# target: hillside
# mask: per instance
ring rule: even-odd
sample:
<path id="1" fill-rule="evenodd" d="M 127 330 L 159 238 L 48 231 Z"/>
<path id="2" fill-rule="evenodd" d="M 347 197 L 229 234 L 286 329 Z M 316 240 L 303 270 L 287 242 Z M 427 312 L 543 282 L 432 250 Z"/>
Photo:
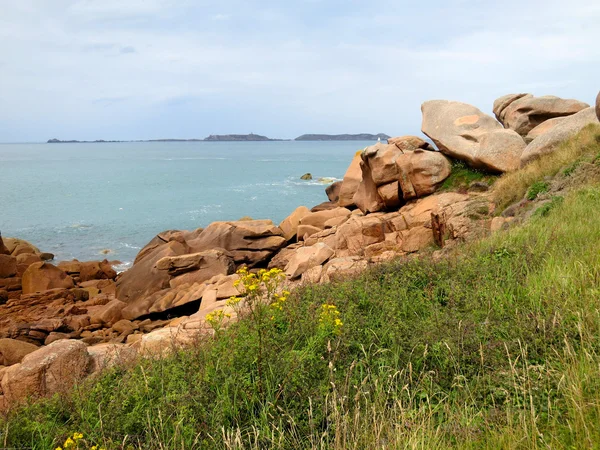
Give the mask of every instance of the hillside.
<path id="1" fill-rule="evenodd" d="M 284 448 L 593 448 L 600 445 L 600 372 L 600 319 L 598 311 L 600 268 L 600 222 L 592 212 L 600 209 L 600 129 L 591 125 L 549 157 L 497 178 L 490 194 L 497 206 L 494 217 L 514 217 L 508 228 L 470 243 L 403 256 L 354 276 L 300 288 L 290 295 L 271 296 L 271 305 L 258 302 L 236 323 L 224 328 L 224 317 L 210 316 L 214 334 L 198 338 L 192 348 L 175 351 L 164 359 L 142 359 L 131 368 L 112 368 L 69 393 L 13 411 L 0 424 L 6 445 L 53 449 L 75 432 L 82 433 L 89 446 L 99 444 L 107 449 Z M 481 178 L 481 174 L 463 167 L 444 185 L 447 190 L 461 190 L 465 184 Z M 277 272 L 264 272 L 260 281 L 242 274 L 243 285 L 269 286 L 271 293 L 277 283 Z"/>

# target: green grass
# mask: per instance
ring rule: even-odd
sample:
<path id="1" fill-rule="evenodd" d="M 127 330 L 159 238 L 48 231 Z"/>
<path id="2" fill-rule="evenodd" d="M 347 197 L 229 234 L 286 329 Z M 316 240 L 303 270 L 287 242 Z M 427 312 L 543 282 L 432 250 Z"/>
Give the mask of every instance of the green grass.
<path id="1" fill-rule="evenodd" d="M 467 246 L 445 261 L 436 263 L 426 258 L 381 265 L 354 279 L 306 288 L 289 298 L 283 315 L 264 328 L 262 360 L 263 374 L 259 384 L 256 323 L 247 318 L 191 349 L 160 360 L 144 360 L 131 371 L 114 370 L 63 398 L 56 397 L 13 412 L 0 426 L 5 446 L 30 446 L 35 449 L 51 449 L 76 430 L 95 443 L 114 448 L 166 449 L 235 448 L 323 448 L 346 449 L 389 448 L 590 448 L 600 446 L 600 290 L 600 222 L 588 212 L 600 209 L 600 190 L 596 187 L 574 192 L 526 225 Z M 336 304 L 344 324 L 340 335 L 324 332 L 317 319 L 322 303 Z"/>
<path id="2" fill-rule="evenodd" d="M 452 171 L 449 177 L 444 181 L 440 187 L 440 191 L 449 191 L 466 192 L 468 189 L 470 184 L 477 181 L 483 182 L 487 184 L 492 184 L 497 177 L 497 176 L 486 173 L 470 167 L 463 161 L 457 160 L 452 161 Z"/>
<path id="3" fill-rule="evenodd" d="M 541 181 L 537 181 L 530 186 L 527 192 L 526 197 L 528 200 L 535 200 L 538 196 L 539 195 L 548 192 L 549 188 L 549 184 L 547 182 Z"/>

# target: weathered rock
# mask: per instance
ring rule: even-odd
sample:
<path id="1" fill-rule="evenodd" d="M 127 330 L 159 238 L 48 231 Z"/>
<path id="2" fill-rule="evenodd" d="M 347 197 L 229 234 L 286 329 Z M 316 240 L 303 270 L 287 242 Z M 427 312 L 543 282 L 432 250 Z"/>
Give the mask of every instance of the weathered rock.
<path id="1" fill-rule="evenodd" d="M 350 216 L 338 216 L 327 220 L 324 224 L 324 228 L 327 229 L 336 227 L 344 223 L 348 220 Z"/>
<path id="2" fill-rule="evenodd" d="M 386 210 L 396 209 L 401 205 L 402 192 L 400 189 L 400 185 L 398 181 L 392 182 L 378 187 L 377 190 L 379 196 L 382 200 L 384 204 Z"/>
<path id="3" fill-rule="evenodd" d="M 53 253 L 45 252 L 41 252 L 39 255 L 42 261 L 49 261 L 54 260 L 54 256 L 55 257 Z"/>
<path id="4" fill-rule="evenodd" d="M 16 258 L 18 266 L 19 265 L 24 265 L 28 266 L 34 263 L 43 261 L 39 255 L 28 253 L 22 253 L 24 254 L 19 254 Z"/>
<path id="5" fill-rule="evenodd" d="M 128 366 L 135 362 L 137 356 L 137 352 L 135 348 L 121 344 L 105 343 L 88 347 L 87 350 L 90 356 L 90 363 L 88 369 L 90 373 L 97 373 L 103 370 L 117 366 Z"/>
<path id="6" fill-rule="evenodd" d="M 402 251 L 409 253 L 418 251 L 423 249 L 430 245 L 434 242 L 432 230 L 423 226 L 418 227 L 402 232 L 402 243 L 401 247 Z"/>
<path id="7" fill-rule="evenodd" d="M 593 107 L 589 107 L 577 113 L 566 118 L 549 131 L 535 139 L 526 147 L 521 156 L 521 165 L 522 167 L 534 160 L 550 153 L 557 149 L 560 144 L 580 131 L 586 126 L 590 124 L 598 124 L 600 123 Z"/>
<path id="8" fill-rule="evenodd" d="M 185 305 L 189 303 L 199 301 L 207 288 L 207 284 L 195 283 L 193 284 L 183 284 L 172 288 L 164 289 L 128 305 L 122 311 L 122 317 L 129 320 L 133 320 L 151 313 L 163 312 L 173 308 Z"/>
<path id="9" fill-rule="evenodd" d="M 292 256 L 293 256 L 298 248 L 302 247 L 302 243 L 296 243 L 288 246 L 280 250 L 271 260 L 268 265 L 268 269 L 277 268 L 284 270 Z"/>
<path id="10" fill-rule="evenodd" d="M 567 118 L 568 117 L 559 117 L 550 119 L 543 122 L 539 125 L 530 131 L 525 138 L 525 142 L 528 144 L 536 138 L 550 131 Z"/>
<path id="11" fill-rule="evenodd" d="M 340 206 L 335 202 L 327 201 L 319 204 L 315 206 L 310 209 L 311 212 L 317 212 L 334 209 Z"/>
<path id="12" fill-rule="evenodd" d="M 114 279 L 117 275 L 116 271 L 112 267 L 110 263 L 106 259 L 102 261 L 95 261 L 85 262 L 81 263 L 80 268 L 80 273 L 79 277 L 82 282 L 93 280 Z"/>
<path id="13" fill-rule="evenodd" d="M 137 302 L 144 302 L 145 298 L 150 295 L 161 290 L 169 287 L 170 275 L 165 271 L 156 270 L 155 265 L 161 258 L 173 256 L 178 256 L 189 252 L 189 247 L 184 243 L 173 240 L 166 243 L 161 240 L 162 244 L 154 246 L 145 251 L 143 258 L 139 259 L 139 254 L 133 267 L 121 274 L 118 278 L 116 286 L 116 297 L 129 304 L 134 304 Z"/>
<path id="14" fill-rule="evenodd" d="M 312 213 L 308 208 L 304 206 L 300 206 L 294 210 L 291 214 L 280 223 L 279 228 L 282 230 L 284 238 L 288 241 L 295 237 L 297 233 L 298 226 L 302 218 Z"/>
<path id="15" fill-rule="evenodd" d="M 125 319 L 122 319 L 112 325 L 112 329 L 119 333 L 130 332 L 132 332 L 138 329 L 138 326 L 129 320 Z"/>
<path id="16" fill-rule="evenodd" d="M 436 190 L 451 173 L 451 163 L 442 153 L 423 150 L 416 150 L 414 151 L 407 151 L 396 158 L 396 164 L 398 168 L 398 178 L 403 199 L 407 200 L 431 194 Z"/>
<path id="17" fill-rule="evenodd" d="M 336 244 L 335 248 L 337 256 L 341 257 L 345 256 L 360 255 L 364 254 L 364 250 L 367 246 L 375 243 L 384 241 L 387 228 L 381 217 L 375 217 L 371 214 L 363 217 L 352 216 L 349 220 L 338 228 L 336 234 Z"/>
<path id="18" fill-rule="evenodd" d="M 344 182 L 340 181 L 336 181 L 327 187 L 325 191 L 327 196 L 329 200 L 330 201 L 335 203 L 339 201 L 339 197 L 341 189 L 342 183 Z"/>
<path id="19" fill-rule="evenodd" d="M 600 121 L 600 91 L 596 99 L 595 109 L 596 115 L 599 121 Z"/>
<path id="20" fill-rule="evenodd" d="M 324 243 L 318 243 L 312 246 L 299 248 L 289 262 L 285 270 L 286 275 L 293 279 L 299 277 L 310 268 L 320 265 L 326 262 L 330 257 L 334 255 L 334 250 Z"/>
<path id="21" fill-rule="evenodd" d="M 9 278 L 15 276 L 17 273 L 17 259 L 16 257 L 4 254 L 0 254 L 0 278 Z"/>
<path id="22" fill-rule="evenodd" d="M 401 137 L 389 138 L 388 140 L 388 144 L 392 144 L 394 145 L 403 152 L 419 150 L 419 149 L 431 151 L 435 151 L 435 148 L 428 142 L 416 136 L 399 136 Z"/>
<path id="23" fill-rule="evenodd" d="M 355 275 L 366 269 L 368 264 L 367 261 L 356 256 L 349 256 L 347 257 L 343 257 L 332 259 L 324 266 L 322 271 L 321 282 L 329 282 L 333 280 L 349 276 Z"/>
<path id="24" fill-rule="evenodd" d="M 213 249 L 201 252 L 178 256 L 165 257 L 160 259 L 155 266 L 158 271 L 167 271 L 169 275 L 175 277 L 188 272 L 202 273 L 202 281 L 207 280 L 218 274 L 227 275 L 232 273 L 236 270 L 233 260 L 224 250 Z"/>
<path id="25" fill-rule="evenodd" d="M 30 243 L 24 240 L 15 238 L 5 238 L 4 243 L 6 247 L 10 252 L 11 255 L 16 257 L 20 254 L 27 253 L 40 254 L 39 249 Z"/>
<path id="26" fill-rule="evenodd" d="M 362 161 L 361 155 L 362 151 L 358 151 L 355 155 L 344 176 L 340 190 L 338 204 L 341 207 L 350 207 L 354 206 L 353 198 L 358 189 L 360 183 L 362 179 L 362 173 L 360 165 Z"/>
<path id="27" fill-rule="evenodd" d="M 527 95 L 517 94 L 521 97 L 513 97 L 512 101 L 502 101 L 503 105 L 506 104 L 502 109 L 496 108 L 496 104 L 499 100 L 506 99 L 511 96 L 502 97 L 495 102 L 495 110 L 498 109 L 497 119 L 503 124 L 505 128 L 514 130 L 520 135 L 524 137 L 534 128 L 549 119 L 568 116 L 575 114 L 584 109 L 589 108 L 588 104 L 572 99 L 564 99 L 553 96 L 547 96 L 535 97 L 531 95 Z"/>
<path id="28" fill-rule="evenodd" d="M 82 263 L 76 259 L 71 260 L 73 261 L 62 261 L 58 263 L 57 267 L 65 272 L 70 275 L 78 275 L 81 271 L 81 267 Z"/>
<path id="29" fill-rule="evenodd" d="M 398 146 L 389 144 L 378 143 L 368 147 L 362 152 L 361 156 L 363 163 L 367 165 L 370 169 L 370 176 L 372 181 L 376 186 L 380 186 L 398 180 L 399 176 L 398 167 L 395 160 L 404 153 Z M 362 173 L 363 179 L 362 184 L 366 180 L 364 168 Z"/>
<path id="30" fill-rule="evenodd" d="M 302 274 L 301 279 L 302 283 L 319 283 L 322 275 L 323 269 L 323 265 L 317 265 L 307 270 Z"/>
<path id="31" fill-rule="evenodd" d="M 497 119 L 501 122 L 503 117 L 503 113 L 506 108 L 513 102 L 521 98 L 526 97 L 532 97 L 532 94 L 521 93 L 519 94 L 511 94 L 505 95 L 495 100 L 493 104 L 493 112 Z"/>
<path id="32" fill-rule="evenodd" d="M 305 240 L 312 235 L 317 233 L 321 231 L 321 229 L 317 227 L 310 225 L 299 225 L 298 229 L 297 234 L 298 241 L 303 241 Z"/>
<path id="33" fill-rule="evenodd" d="M 34 351 L 38 350 L 39 347 L 33 344 L 13 339 L 2 338 L 0 341 L 0 365 L 10 366 L 21 362 L 26 355 Z"/>
<path id="34" fill-rule="evenodd" d="M 312 180 L 313 178 L 311 173 L 306 173 L 299 178 L 302 180 Z"/>
<path id="35" fill-rule="evenodd" d="M 508 130 L 503 130 L 501 125 L 494 119 L 473 106 L 464 103 L 439 100 L 425 102 L 422 106 L 423 119 L 422 126 L 422 131 L 433 140 L 441 152 L 454 158 L 466 161 L 472 166 L 476 168 L 498 172 L 512 171 L 516 168 L 514 162 L 521 155 L 514 155 L 517 150 L 515 144 L 515 132 Z M 502 151 L 504 143 L 510 143 L 505 156 Z M 483 140 L 483 138 L 493 132 L 497 132 Z"/>
<path id="36" fill-rule="evenodd" d="M 0 233 L 0 255 L 10 255 L 10 251 L 5 245 L 2 237 Z"/>
<path id="37" fill-rule="evenodd" d="M 129 305 L 117 299 L 113 299 L 105 305 L 92 308 L 89 308 L 90 320 L 92 324 L 100 324 L 107 327 L 110 327 L 119 321 L 123 318 L 123 310 Z"/>
<path id="38" fill-rule="evenodd" d="M 368 163 L 363 160 L 360 164 L 360 166 L 362 173 L 362 177 L 357 190 L 353 198 L 353 203 L 365 214 L 379 211 L 385 208 L 385 205 L 377 190 L 377 186 L 373 179 L 372 171 Z"/>
<path id="39" fill-rule="evenodd" d="M 70 339 L 74 337 L 74 333 L 70 333 L 54 332 L 54 331 L 49 333 L 44 342 L 44 345 L 48 345 L 52 343 L 53 342 L 60 340 Z"/>
<path id="40" fill-rule="evenodd" d="M 339 207 L 329 210 L 321 211 L 308 214 L 300 220 L 299 225 L 306 226 L 310 226 L 323 230 L 327 221 L 333 218 L 342 217 L 347 218 L 351 215 L 351 211 L 345 208 Z"/>
<path id="41" fill-rule="evenodd" d="M 2 390 L 8 402 L 13 403 L 22 401 L 31 396 L 35 397 L 48 396 L 55 393 L 69 391 L 73 385 L 82 379 L 87 373 L 90 358 L 85 343 L 75 340 L 59 340 L 41 348 L 25 356 L 20 364 L 12 365 L 7 369 L 1 382 Z"/>
<path id="42" fill-rule="evenodd" d="M 246 264 L 253 266 L 262 262 L 286 244 L 286 240 L 281 229 L 273 224 L 272 220 L 253 220 L 247 221 L 214 222 L 204 229 L 196 239 L 189 240 L 188 244 L 195 253 L 216 248 L 221 248 L 230 252 L 236 264 Z"/>
<path id="43" fill-rule="evenodd" d="M 38 262 L 29 266 L 23 275 L 22 280 L 22 286 L 23 294 L 28 294 L 36 292 L 41 292 L 52 289 L 59 288 L 66 288 L 66 289 L 74 287 L 73 279 L 64 272 L 52 264 L 45 262 Z"/>

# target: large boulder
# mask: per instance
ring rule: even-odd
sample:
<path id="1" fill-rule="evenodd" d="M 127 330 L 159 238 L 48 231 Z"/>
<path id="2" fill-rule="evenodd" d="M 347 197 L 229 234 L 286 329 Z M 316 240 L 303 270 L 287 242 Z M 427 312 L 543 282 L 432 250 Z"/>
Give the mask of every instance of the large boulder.
<path id="1" fill-rule="evenodd" d="M 41 253 L 39 249 L 27 241 L 21 239 L 15 238 L 5 238 L 4 243 L 6 247 L 9 251 L 12 256 L 17 256 L 20 254 L 28 253 L 39 254 Z"/>
<path id="2" fill-rule="evenodd" d="M 114 279 L 117 275 L 116 271 L 113 269 L 111 264 L 106 260 L 100 261 L 92 261 L 80 263 L 80 275 L 79 273 L 80 281 L 83 282 L 93 280 L 110 279 Z"/>
<path id="3" fill-rule="evenodd" d="M 396 161 L 399 172 L 399 177 L 398 179 L 404 200 L 407 200 L 424 196 L 435 192 L 440 185 L 451 173 L 451 163 L 444 155 L 438 152 L 417 149 L 413 151 L 407 151 L 398 157 Z"/>
<path id="4" fill-rule="evenodd" d="M 519 167 L 519 159 L 526 144 L 515 131 L 504 129 L 495 119 L 485 114 L 475 107 L 464 103 L 442 100 L 426 101 L 422 106 L 422 131 L 433 140 L 442 153 L 457 159 L 463 160 L 473 167 L 494 172 L 505 172 L 514 170 Z M 508 143 L 507 147 L 503 146 Z"/>
<path id="5" fill-rule="evenodd" d="M 528 144 L 535 139 L 548 132 L 555 128 L 555 127 L 568 118 L 568 116 L 564 117 L 559 117 L 547 120 L 543 122 L 539 125 L 532 129 L 524 138 L 526 143 Z"/>
<path id="6" fill-rule="evenodd" d="M 335 248 L 337 257 L 360 255 L 364 254 L 364 249 L 368 246 L 385 240 L 385 234 L 388 229 L 385 222 L 380 215 L 376 215 L 358 216 L 354 215 L 346 222 L 338 227 L 335 236 L 336 241 Z"/>
<path id="7" fill-rule="evenodd" d="M 87 348 L 90 358 L 89 373 L 96 373 L 109 368 L 117 366 L 129 366 L 137 359 L 137 352 L 135 348 L 122 344 L 105 343 L 93 346 Z"/>
<path id="8" fill-rule="evenodd" d="M 253 266 L 265 261 L 271 257 L 274 253 L 285 245 L 287 241 L 281 229 L 270 220 L 250 220 L 242 221 L 213 222 L 199 234 L 198 238 L 187 241 L 193 252 L 200 252 L 211 249 L 219 248 L 229 251 L 237 265 L 245 264 Z"/>
<path id="9" fill-rule="evenodd" d="M 311 226 L 322 230 L 325 228 L 325 224 L 330 220 L 340 217 L 347 218 L 351 215 L 351 211 L 346 208 L 341 207 L 337 207 L 337 208 L 315 212 L 310 213 L 306 215 L 300 220 L 299 225 L 306 226 Z"/>
<path id="10" fill-rule="evenodd" d="M 327 197 L 328 197 L 329 201 L 336 203 L 338 202 L 342 184 L 342 181 L 336 181 L 331 184 L 325 189 Z"/>
<path id="11" fill-rule="evenodd" d="M 9 366 L 20 363 L 25 356 L 30 353 L 36 351 L 39 347 L 30 343 L 19 340 L 4 338 L 0 339 L 0 366 Z"/>
<path id="12" fill-rule="evenodd" d="M 0 254 L 0 279 L 5 278 L 14 277 L 17 273 L 17 258 L 6 254 Z"/>
<path id="13" fill-rule="evenodd" d="M 282 230 L 284 238 L 288 241 L 295 237 L 297 233 L 298 227 L 302 218 L 312 213 L 307 207 L 303 206 L 299 206 L 287 217 L 280 223 L 279 228 Z"/>
<path id="14" fill-rule="evenodd" d="M 23 275 L 22 280 L 22 288 L 23 294 L 29 294 L 59 288 L 68 289 L 74 287 L 73 279 L 60 269 L 52 264 L 45 262 L 38 262 L 29 266 Z"/>
<path id="15" fill-rule="evenodd" d="M 68 392 L 72 386 L 86 376 L 91 358 L 88 353 L 86 344 L 77 340 L 58 340 L 25 356 L 20 364 L 11 365 L 5 372 L 1 382 L 1 388 L 8 402 L 11 403 L 25 400 L 29 397 L 36 397 L 47 396 L 60 392 Z"/>
<path id="16" fill-rule="evenodd" d="M 360 165 L 362 161 L 361 155 L 362 151 L 357 151 L 350 164 L 343 178 L 342 184 L 340 188 L 338 203 L 340 207 L 351 207 L 355 205 L 353 199 L 356 192 L 362 179 L 362 173 Z"/>
<path id="17" fill-rule="evenodd" d="M 404 152 L 408 151 L 423 150 L 435 151 L 435 148 L 428 142 L 416 136 L 412 136 L 408 135 L 408 136 L 393 137 L 388 139 L 388 144 L 393 144 L 399 149 Z"/>
<path id="18" fill-rule="evenodd" d="M 364 155 L 360 165 L 362 176 L 358 188 L 353 198 L 353 203 L 365 214 L 379 211 L 385 208 L 385 204 L 377 189 L 378 187 L 373 178 L 373 173 L 369 164 Z"/>
<path id="19" fill-rule="evenodd" d="M 144 252 L 141 259 L 139 254 L 136 262 L 131 268 L 120 275 L 117 280 L 116 287 L 116 297 L 129 304 L 133 303 L 150 295 L 161 290 L 169 287 L 170 276 L 167 271 L 159 270 L 154 266 L 159 260 L 165 257 L 179 256 L 190 252 L 186 243 L 178 240 L 173 240 L 165 242 L 161 240 L 162 244 L 157 243 L 139 253 Z"/>
<path id="20" fill-rule="evenodd" d="M 600 124 L 594 108 L 590 107 L 566 118 L 549 131 L 535 139 L 526 147 L 521 156 L 521 166 L 524 166 L 530 162 L 551 153 L 558 148 L 560 144 L 574 135 L 590 124 Z"/>
<path id="21" fill-rule="evenodd" d="M 520 135 L 524 137 L 534 128 L 547 120 L 552 118 L 569 116 L 589 107 L 589 104 L 572 99 L 564 99 L 553 96 L 547 96 L 535 97 L 530 94 L 511 94 L 496 100 L 494 104 L 494 112 L 499 121 L 503 124 L 505 128 L 514 130 Z"/>
<path id="22" fill-rule="evenodd" d="M 324 243 L 320 242 L 312 246 L 298 248 L 287 265 L 285 271 L 286 275 L 293 279 L 301 276 L 305 272 L 313 267 L 320 265 L 326 262 L 330 257 L 334 255 L 334 250 Z"/>

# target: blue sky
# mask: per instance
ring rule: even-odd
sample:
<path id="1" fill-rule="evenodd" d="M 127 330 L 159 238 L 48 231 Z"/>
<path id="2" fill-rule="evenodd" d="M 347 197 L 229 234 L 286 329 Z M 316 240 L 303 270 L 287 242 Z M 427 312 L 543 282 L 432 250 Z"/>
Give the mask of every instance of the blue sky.
<path id="1" fill-rule="evenodd" d="M 420 103 L 437 98 L 465 101 L 489 113 L 495 97 L 519 91 L 575 98 L 591 103 L 600 88 L 600 2 L 596 0 L 503 0 L 390 1 L 316 0 L 210 1 L 196 0 L 0 0 L 0 142 L 41 141 L 54 137 L 62 139 L 105 139 L 200 138 L 213 134 L 253 132 L 288 139 L 304 133 L 357 133 L 420 134 Z"/>

